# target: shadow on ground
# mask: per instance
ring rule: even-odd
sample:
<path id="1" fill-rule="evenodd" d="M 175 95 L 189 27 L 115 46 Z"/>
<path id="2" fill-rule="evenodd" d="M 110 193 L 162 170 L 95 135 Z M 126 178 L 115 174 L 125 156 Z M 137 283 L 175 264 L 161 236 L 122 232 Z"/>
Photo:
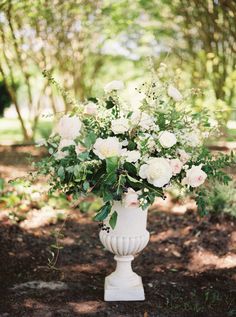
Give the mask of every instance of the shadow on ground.
<path id="1" fill-rule="evenodd" d="M 63 236 L 60 240 L 62 247 L 56 265 L 57 269 L 51 269 L 46 265 L 51 256 L 50 251 L 55 250 L 49 246 L 55 243 L 53 233 L 62 225 L 59 224 L 29 231 L 25 231 L 7 222 L 1 224 L 0 229 L 0 273 L 0 317 L 11 317 L 104 316 L 116 317 L 120 316 L 191 317 L 197 316 L 208 317 L 225 317 L 236 316 L 236 285 L 235 234 L 234 230 L 235 224 L 230 219 L 214 224 L 197 220 L 195 214 L 189 213 L 184 216 L 178 216 L 152 212 L 149 218 L 149 230 L 151 234 L 151 240 L 147 248 L 135 259 L 133 267 L 136 272 L 142 275 L 146 294 L 146 302 L 120 302 L 104 303 L 103 298 L 103 285 L 104 277 L 112 271 L 114 267 L 112 255 L 104 251 L 98 239 L 98 226 L 90 220 L 89 216 L 78 213 L 68 220 L 62 230 Z"/>

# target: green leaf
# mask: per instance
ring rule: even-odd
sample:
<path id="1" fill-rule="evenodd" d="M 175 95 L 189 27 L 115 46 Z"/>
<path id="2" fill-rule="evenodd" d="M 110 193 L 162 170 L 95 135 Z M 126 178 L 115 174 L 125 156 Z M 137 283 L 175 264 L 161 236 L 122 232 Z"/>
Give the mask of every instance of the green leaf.
<path id="1" fill-rule="evenodd" d="M 54 152 L 53 148 L 49 148 L 48 153 L 49 151 L 49 153 L 51 156 Z"/>
<path id="2" fill-rule="evenodd" d="M 90 187 L 90 185 L 88 181 L 85 181 L 83 184 L 83 188 L 86 192 Z"/>
<path id="3" fill-rule="evenodd" d="M 111 210 L 111 204 L 107 202 L 106 204 L 101 207 L 98 213 L 94 218 L 95 221 L 102 221 L 107 218 L 107 217 L 109 214 Z"/>
<path id="4" fill-rule="evenodd" d="M 142 181 L 141 183 L 139 180 L 138 180 L 134 178 L 127 174 L 127 179 L 129 184 L 133 187 L 137 189 L 139 189 L 143 187 Z"/>
<path id="5" fill-rule="evenodd" d="M 81 153 L 77 156 L 80 161 L 84 161 L 88 160 L 89 156 L 89 153 L 87 152 L 83 152 Z"/>
<path id="6" fill-rule="evenodd" d="M 74 174 L 75 178 L 79 178 L 81 173 L 81 169 L 80 165 L 75 165 L 74 168 Z"/>
<path id="7" fill-rule="evenodd" d="M 114 157 L 112 157 L 106 158 L 106 169 L 107 173 L 115 173 L 117 171 L 119 162 L 119 158 L 116 156 Z"/>
<path id="8" fill-rule="evenodd" d="M 127 147 L 128 150 L 135 150 L 136 148 L 137 147 L 135 142 L 131 140 L 130 140 Z"/>
<path id="9" fill-rule="evenodd" d="M 99 100 L 97 98 L 93 97 L 89 97 L 88 100 L 94 102 L 92 103 L 96 103 L 97 104 Z"/>
<path id="10" fill-rule="evenodd" d="M 112 98 L 110 96 L 108 100 L 106 100 L 106 108 L 109 109 L 113 108 L 115 105 L 115 104 Z"/>
<path id="11" fill-rule="evenodd" d="M 62 180 L 66 179 L 65 178 L 65 171 L 63 166 L 60 166 L 57 172 L 57 174 L 61 179 Z"/>
<path id="12" fill-rule="evenodd" d="M 117 216 L 118 216 L 116 211 L 114 211 L 111 216 L 109 222 L 109 224 L 113 230 L 115 228 L 117 220 Z"/>
<path id="13" fill-rule="evenodd" d="M 126 162 L 124 163 L 124 167 L 128 172 L 129 174 L 133 176 L 137 175 L 137 170 L 135 166 L 131 163 L 130 162 Z"/>
<path id="14" fill-rule="evenodd" d="M 201 191 L 202 192 L 199 192 L 196 198 L 197 207 L 198 211 L 198 214 L 202 217 L 208 214 L 207 210 L 206 210 L 205 193 Z"/>
<path id="15" fill-rule="evenodd" d="M 88 148 L 89 148 L 95 143 L 96 139 L 96 134 L 93 132 L 89 132 L 85 138 L 84 143 L 87 149 Z"/>
<path id="16" fill-rule="evenodd" d="M 4 187 L 4 179 L 2 178 L 0 178 L 0 191 L 3 191 Z"/>
<path id="17" fill-rule="evenodd" d="M 106 202 L 113 200 L 113 194 L 107 190 L 106 189 L 103 193 L 103 201 Z"/>
<path id="18" fill-rule="evenodd" d="M 140 184 L 142 183 L 138 180 L 134 178 L 127 174 L 127 177 L 130 182 L 135 183 L 140 183 Z"/>
<path id="19" fill-rule="evenodd" d="M 104 183 L 107 185 L 113 185 L 117 180 L 117 175 L 116 173 L 110 172 L 104 179 Z"/>

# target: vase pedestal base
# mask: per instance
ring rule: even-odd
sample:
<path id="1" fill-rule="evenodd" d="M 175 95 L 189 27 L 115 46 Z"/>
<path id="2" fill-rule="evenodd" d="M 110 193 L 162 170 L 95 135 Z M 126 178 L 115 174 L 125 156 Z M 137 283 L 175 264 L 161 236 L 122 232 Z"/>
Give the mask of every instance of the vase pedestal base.
<path id="1" fill-rule="evenodd" d="M 134 272 L 132 270 L 131 263 L 134 258 L 132 255 L 126 256 L 119 256 L 117 255 L 114 257 L 117 263 L 116 270 L 105 278 L 105 286 L 104 301 L 140 301 L 145 300 L 144 289 L 143 290 L 142 278 Z"/>
<path id="2" fill-rule="evenodd" d="M 131 287 L 128 288 L 116 287 L 109 285 L 109 277 L 105 277 L 105 285 L 104 300 L 107 301 L 141 301 L 145 300 L 145 296 L 141 277 L 139 277 L 140 282 L 138 285 Z"/>

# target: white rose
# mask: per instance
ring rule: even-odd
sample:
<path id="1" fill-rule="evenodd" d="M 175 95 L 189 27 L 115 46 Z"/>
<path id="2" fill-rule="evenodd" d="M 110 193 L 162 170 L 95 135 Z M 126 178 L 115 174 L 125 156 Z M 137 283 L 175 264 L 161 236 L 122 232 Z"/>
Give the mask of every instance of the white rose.
<path id="1" fill-rule="evenodd" d="M 163 158 L 151 158 L 147 163 L 147 164 L 142 165 L 140 169 L 139 174 L 140 177 L 145 179 L 146 178 L 149 183 L 157 187 L 162 187 L 167 184 L 170 180 L 172 176 L 172 172 L 171 167 L 167 159 Z"/>
<path id="2" fill-rule="evenodd" d="M 61 139 L 60 144 L 59 142 L 58 150 L 55 154 L 56 159 L 59 160 L 64 158 L 69 155 L 69 152 L 67 151 L 63 151 L 61 150 L 65 147 L 67 147 L 71 145 L 75 145 L 75 142 L 73 140 L 65 139 Z"/>
<path id="3" fill-rule="evenodd" d="M 139 121 L 139 126 L 144 130 L 148 130 L 153 128 L 155 127 L 158 131 L 159 129 L 159 128 L 156 124 L 156 128 L 155 126 L 153 118 L 149 115 L 143 112 L 141 118 L 140 123 Z"/>
<path id="4" fill-rule="evenodd" d="M 77 116 L 74 116 L 70 117 L 69 115 L 64 115 L 59 121 L 56 130 L 63 140 L 64 139 L 72 140 L 74 139 L 81 134 L 80 133 L 80 132 L 82 124 L 80 120 Z"/>
<path id="5" fill-rule="evenodd" d="M 120 119 L 116 119 L 112 120 L 111 125 L 111 130 L 112 130 L 114 134 L 122 134 L 128 131 L 129 129 L 129 123 L 128 119 L 124 118 L 118 118 Z"/>
<path id="6" fill-rule="evenodd" d="M 123 201 L 124 204 L 126 208 L 131 207 L 139 207 L 138 193 L 133 190 L 132 188 L 128 188 L 128 192 L 124 194 Z"/>
<path id="7" fill-rule="evenodd" d="M 169 148 L 176 144 L 177 140 L 175 134 L 171 132 L 167 131 L 161 131 L 159 135 L 159 141 L 162 147 L 167 148 Z"/>
<path id="8" fill-rule="evenodd" d="M 94 117 L 97 113 L 97 105 L 93 102 L 89 102 L 89 103 L 85 105 L 84 112 L 84 114 L 90 115 L 94 115 Z"/>
<path id="9" fill-rule="evenodd" d="M 120 156 L 122 153 L 122 145 L 116 137 L 109 137 L 106 139 L 98 138 L 95 143 L 93 147 L 93 151 L 100 159 L 104 159 L 110 157 L 116 156 Z"/>
<path id="10" fill-rule="evenodd" d="M 172 85 L 169 85 L 167 92 L 170 97 L 174 99 L 174 101 L 178 101 L 177 102 L 182 100 L 183 98 L 182 94 L 181 94 L 177 88 Z"/>
<path id="11" fill-rule="evenodd" d="M 131 150 L 133 151 L 125 151 L 124 154 L 125 158 L 126 156 L 126 161 L 131 163 L 134 162 L 134 163 L 138 161 L 139 160 L 141 156 L 140 152 L 136 150 Z"/>
<path id="12" fill-rule="evenodd" d="M 172 170 L 172 174 L 175 175 L 176 175 L 180 173 L 183 166 L 183 163 L 178 159 L 171 159 L 169 162 Z"/>
<path id="13" fill-rule="evenodd" d="M 203 184 L 205 181 L 207 177 L 207 174 L 201 169 L 202 165 L 196 166 L 194 164 L 191 168 L 186 171 L 186 177 L 182 180 L 182 184 L 184 184 L 188 185 L 192 187 L 197 187 Z"/>
<path id="14" fill-rule="evenodd" d="M 186 150 L 179 149 L 178 152 L 180 156 L 180 159 L 183 163 L 184 164 L 189 161 L 191 157 L 190 154 L 185 151 Z"/>
<path id="15" fill-rule="evenodd" d="M 141 110 L 137 110 L 133 112 L 130 118 L 131 123 L 134 127 L 135 125 L 140 127 L 144 130 L 147 130 L 154 129 L 158 131 L 159 129 L 158 125 L 155 125 L 153 118 L 151 116 L 144 112 L 139 111 Z"/>
<path id="16" fill-rule="evenodd" d="M 120 90 L 124 89 L 124 83 L 121 81 L 114 80 L 116 81 L 112 81 L 105 85 L 104 87 L 104 91 L 107 93 L 108 93 L 115 90 Z"/>

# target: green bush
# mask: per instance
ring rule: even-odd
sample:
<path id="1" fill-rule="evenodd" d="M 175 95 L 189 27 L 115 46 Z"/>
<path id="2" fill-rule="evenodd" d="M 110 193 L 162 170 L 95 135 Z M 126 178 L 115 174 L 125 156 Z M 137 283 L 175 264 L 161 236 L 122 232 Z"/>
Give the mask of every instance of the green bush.
<path id="1" fill-rule="evenodd" d="M 214 183 L 207 189 L 206 194 L 207 199 L 206 200 L 206 208 L 211 215 L 214 216 L 227 213 L 234 217 L 236 217 L 236 181 L 233 181 L 226 185 L 218 183 Z"/>

